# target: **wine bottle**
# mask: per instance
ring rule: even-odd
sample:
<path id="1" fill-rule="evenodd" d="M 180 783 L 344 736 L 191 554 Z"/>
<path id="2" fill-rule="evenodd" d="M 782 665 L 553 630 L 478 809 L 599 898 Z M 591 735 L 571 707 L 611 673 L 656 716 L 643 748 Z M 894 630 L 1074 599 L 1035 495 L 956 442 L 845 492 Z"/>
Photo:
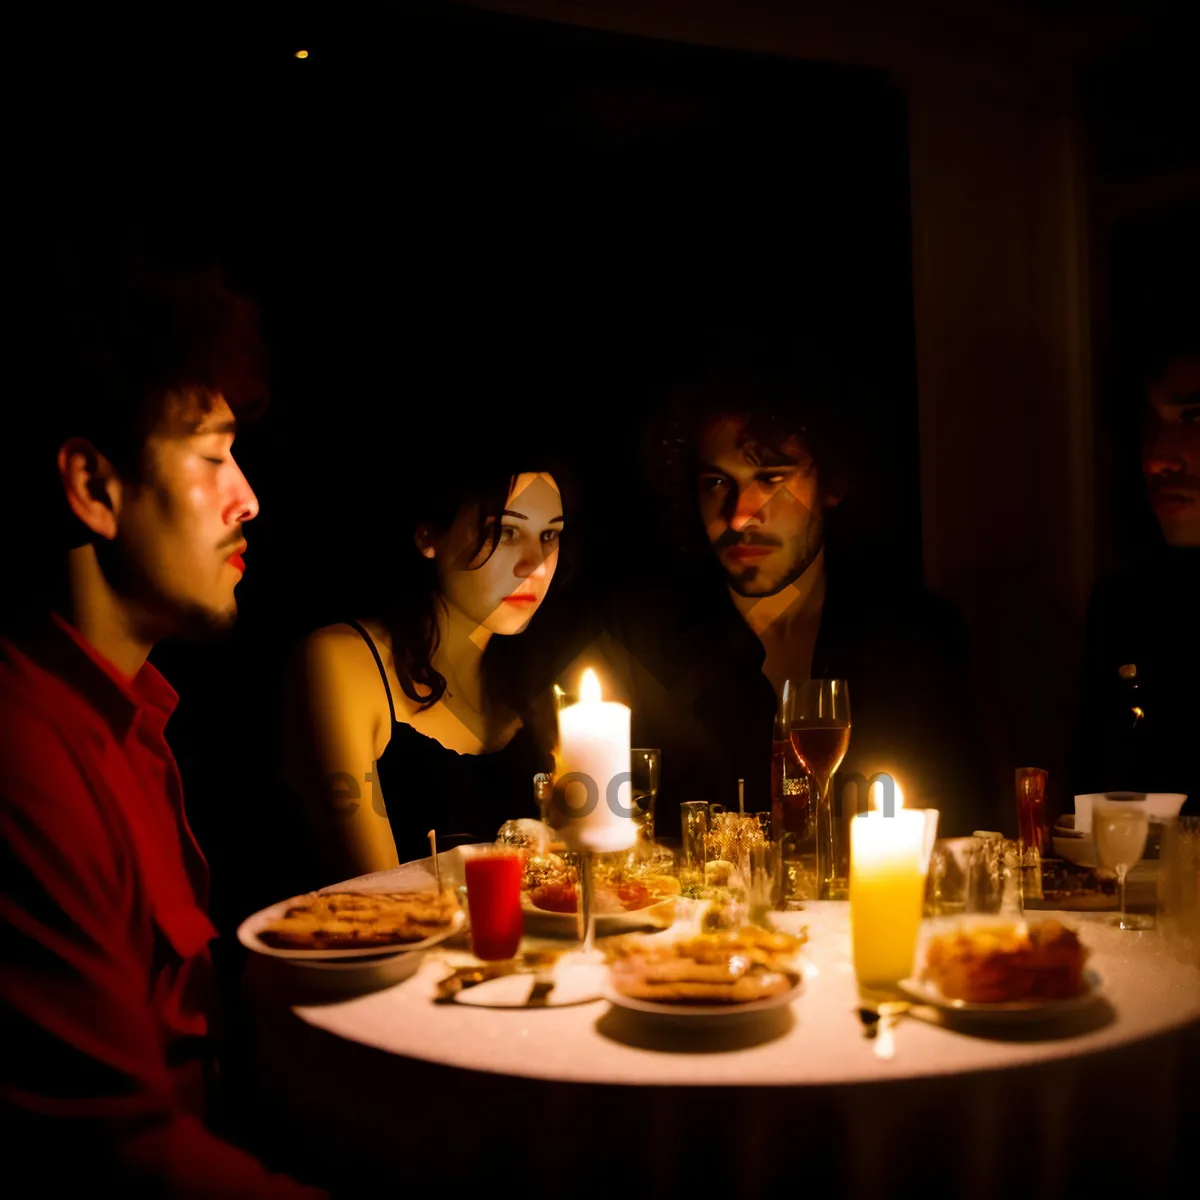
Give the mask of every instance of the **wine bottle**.
<path id="1" fill-rule="evenodd" d="M 1126 663 L 1118 667 L 1118 701 L 1112 724 L 1112 738 L 1109 749 L 1110 757 L 1110 776 L 1106 782 L 1106 790 L 1137 790 L 1145 786 L 1142 770 L 1144 755 L 1143 748 L 1146 742 L 1147 722 L 1142 682 L 1136 663 Z"/>

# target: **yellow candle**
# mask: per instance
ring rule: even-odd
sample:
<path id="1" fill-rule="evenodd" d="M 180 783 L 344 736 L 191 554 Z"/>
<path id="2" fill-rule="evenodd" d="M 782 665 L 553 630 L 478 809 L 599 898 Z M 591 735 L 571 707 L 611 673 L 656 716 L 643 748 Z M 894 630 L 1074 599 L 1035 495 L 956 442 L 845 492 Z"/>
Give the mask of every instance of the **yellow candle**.
<path id="1" fill-rule="evenodd" d="M 886 988 L 911 975 L 922 914 L 929 849 L 936 833 L 937 811 L 897 809 L 890 816 L 876 810 L 854 816 L 851 823 L 850 908 L 853 953 L 857 978 L 864 986 Z"/>

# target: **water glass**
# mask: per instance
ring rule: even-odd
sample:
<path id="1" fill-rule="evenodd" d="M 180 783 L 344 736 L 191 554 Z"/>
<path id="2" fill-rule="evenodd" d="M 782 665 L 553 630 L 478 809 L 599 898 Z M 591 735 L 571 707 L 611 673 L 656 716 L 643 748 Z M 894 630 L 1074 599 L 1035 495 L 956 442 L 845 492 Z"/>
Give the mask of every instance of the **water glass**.
<path id="1" fill-rule="evenodd" d="M 984 840 L 974 837 L 937 839 L 931 855 L 926 890 L 925 917 L 953 917 L 976 910 L 972 907 L 982 899 L 975 884 L 984 861 Z"/>
<path id="2" fill-rule="evenodd" d="M 752 923 L 767 926 L 767 914 L 778 907 L 780 896 L 780 855 L 781 847 L 778 841 L 765 840 L 750 846 L 748 852 L 748 878 L 747 897 L 749 908 L 749 918 Z"/>
<path id="3" fill-rule="evenodd" d="M 1181 961 L 1200 966 L 1200 817 L 1177 817 L 1162 823 L 1158 889 L 1159 931 L 1174 956 Z"/>
<path id="4" fill-rule="evenodd" d="M 679 868 L 679 877 L 682 893 L 693 898 L 702 892 L 704 885 L 704 870 L 706 859 L 706 848 L 705 841 L 708 830 L 709 803 L 704 801 L 687 801 L 680 804 L 682 841 Z"/>

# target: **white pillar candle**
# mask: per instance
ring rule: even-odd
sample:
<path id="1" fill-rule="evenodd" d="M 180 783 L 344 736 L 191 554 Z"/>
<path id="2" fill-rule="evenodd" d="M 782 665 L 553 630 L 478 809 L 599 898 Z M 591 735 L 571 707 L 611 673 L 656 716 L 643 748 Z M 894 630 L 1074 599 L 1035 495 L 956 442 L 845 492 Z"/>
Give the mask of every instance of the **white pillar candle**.
<path id="1" fill-rule="evenodd" d="M 578 703 L 560 709 L 558 716 L 559 744 L 555 823 L 570 850 L 606 853 L 627 849 L 635 843 L 637 830 L 632 818 L 630 727 L 631 714 L 628 705 L 602 700 L 600 685 L 593 669 L 584 671 Z"/>

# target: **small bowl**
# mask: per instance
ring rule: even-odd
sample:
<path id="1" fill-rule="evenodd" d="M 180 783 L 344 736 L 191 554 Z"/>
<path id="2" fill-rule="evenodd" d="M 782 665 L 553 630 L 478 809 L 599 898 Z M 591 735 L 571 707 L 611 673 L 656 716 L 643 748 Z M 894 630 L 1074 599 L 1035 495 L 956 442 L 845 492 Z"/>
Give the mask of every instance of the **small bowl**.
<path id="1" fill-rule="evenodd" d="M 1067 814 L 1060 818 L 1052 831 L 1052 842 L 1055 856 L 1086 868 L 1098 866 L 1094 839 L 1091 833 L 1083 834 L 1075 828 L 1076 823 L 1074 815 Z M 1150 813 L 1147 841 L 1140 861 L 1144 863 L 1158 860 L 1161 848 L 1162 819 Z"/>
<path id="2" fill-rule="evenodd" d="M 1144 809 L 1152 821 L 1168 820 L 1178 816 L 1187 798 L 1187 794 L 1169 793 L 1150 793 L 1113 792 L 1075 795 L 1075 815 L 1074 828 L 1081 833 L 1090 835 L 1092 830 L 1092 807 L 1095 802 L 1120 799 Z"/>

